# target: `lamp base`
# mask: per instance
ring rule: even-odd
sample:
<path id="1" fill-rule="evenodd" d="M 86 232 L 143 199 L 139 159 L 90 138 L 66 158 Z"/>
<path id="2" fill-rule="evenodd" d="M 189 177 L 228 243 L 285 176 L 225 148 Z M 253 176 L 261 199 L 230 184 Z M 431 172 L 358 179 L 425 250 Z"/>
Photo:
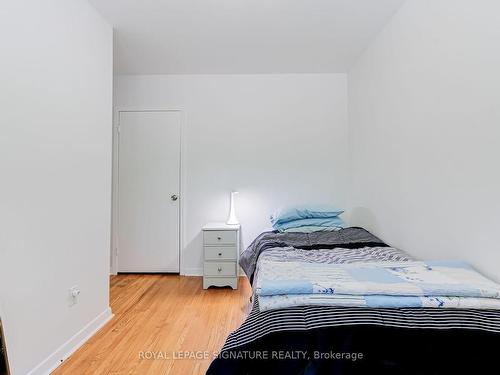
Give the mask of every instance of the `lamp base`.
<path id="1" fill-rule="evenodd" d="M 239 221 L 235 213 L 234 200 L 234 195 L 238 193 L 236 192 L 231 192 L 230 197 L 230 207 L 229 214 L 228 218 L 226 222 L 227 225 L 238 225 L 239 223 Z"/>

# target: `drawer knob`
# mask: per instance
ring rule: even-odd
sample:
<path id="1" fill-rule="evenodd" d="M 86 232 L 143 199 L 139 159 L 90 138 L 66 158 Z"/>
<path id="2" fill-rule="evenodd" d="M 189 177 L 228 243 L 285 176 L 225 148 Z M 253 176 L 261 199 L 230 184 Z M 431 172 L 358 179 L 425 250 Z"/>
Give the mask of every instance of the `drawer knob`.
<path id="1" fill-rule="evenodd" d="M 218 272 L 221 272 L 222 270 L 222 268 L 220 267 L 218 267 Z"/>
<path id="2" fill-rule="evenodd" d="M 222 238 L 219 236 L 216 238 L 220 241 Z"/>
<path id="3" fill-rule="evenodd" d="M 222 253 L 220 252 L 219 251 L 218 256 L 222 256 Z"/>

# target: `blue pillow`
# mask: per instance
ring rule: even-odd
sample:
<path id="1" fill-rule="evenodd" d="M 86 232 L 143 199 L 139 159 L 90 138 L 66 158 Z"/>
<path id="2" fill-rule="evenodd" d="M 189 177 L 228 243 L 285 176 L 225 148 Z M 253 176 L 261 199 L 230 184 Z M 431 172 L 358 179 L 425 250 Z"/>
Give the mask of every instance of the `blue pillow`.
<path id="1" fill-rule="evenodd" d="M 345 211 L 334 206 L 325 204 L 321 205 L 317 204 L 315 205 L 291 206 L 278 209 L 271 215 L 270 219 L 272 225 L 284 223 L 294 220 L 313 218 L 318 218 L 335 217 L 343 213 Z"/>
<path id="2" fill-rule="evenodd" d="M 306 227 L 314 226 L 317 227 L 338 227 L 342 228 L 345 225 L 343 220 L 337 216 L 336 217 L 322 218 L 312 218 L 295 220 L 284 223 L 273 224 L 273 228 L 280 231 L 284 231 L 291 228 Z"/>
<path id="3" fill-rule="evenodd" d="M 291 233 L 305 233 L 322 232 L 326 232 L 337 231 L 343 228 L 344 227 L 333 227 L 313 226 L 304 226 L 302 227 L 296 227 L 283 230 L 282 232 Z"/>

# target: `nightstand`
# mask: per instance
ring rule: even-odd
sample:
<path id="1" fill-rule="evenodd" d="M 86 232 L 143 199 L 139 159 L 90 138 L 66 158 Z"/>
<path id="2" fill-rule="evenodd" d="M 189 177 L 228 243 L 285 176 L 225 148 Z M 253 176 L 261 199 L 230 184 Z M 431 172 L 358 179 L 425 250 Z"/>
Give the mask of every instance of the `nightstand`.
<path id="1" fill-rule="evenodd" d="M 203 288 L 206 289 L 210 286 L 229 286 L 237 290 L 238 280 L 238 264 L 240 249 L 240 225 L 230 225 L 223 223 L 208 223 L 202 228 L 203 234 L 204 267 L 203 282 Z"/>

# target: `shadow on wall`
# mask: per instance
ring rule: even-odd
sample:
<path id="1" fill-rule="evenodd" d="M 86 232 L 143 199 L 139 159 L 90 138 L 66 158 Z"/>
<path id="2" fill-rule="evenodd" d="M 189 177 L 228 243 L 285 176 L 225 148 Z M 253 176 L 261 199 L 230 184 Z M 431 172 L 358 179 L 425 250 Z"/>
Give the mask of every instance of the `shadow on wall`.
<path id="1" fill-rule="evenodd" d="M 378 233 L 378 226 L 377 220 L 375 216 L 372 211 L 364 207 L 353 207 L 350 212 L 350 222 L 352 226 L 357 226 L 362 227 L 368 230 L 374 234 Z"/>
<path id="2" fill-rule="evenodd" d="M 184 247 L 180 249 L 180 274 L 190 276 L 201 276 L 203 273 L 203 261 L 204 257 L 203 250 L 203 238 L 201 229 L 200 227 L 200 231 L 196 233 L 196 235 L 189 240 L 186 238 L 184 243 Z"/>

